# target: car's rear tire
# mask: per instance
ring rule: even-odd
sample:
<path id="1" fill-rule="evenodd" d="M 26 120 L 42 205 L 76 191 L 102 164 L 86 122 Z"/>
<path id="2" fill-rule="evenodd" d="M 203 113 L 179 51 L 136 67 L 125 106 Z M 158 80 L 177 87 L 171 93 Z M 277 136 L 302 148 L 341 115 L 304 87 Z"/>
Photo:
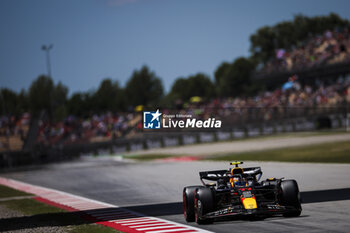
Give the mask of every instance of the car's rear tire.
<path id="1" fill-rule="evenodd" d="M 285 180 L 281 182 L 281 201 L 283 205 L 287 206 L 291 206 L 295 208 L 295 210 L 293 210 L 287 213 L 283 214 L 284 217 L 296 217 L 300 215 L 302 210 L 300 200 L 300 194 L 297 182 L 294 180 Z"/>
<path id="2" fill-rule="evenodd" d="M 183 189 L 183 203 L 184 217 L 187 222 L 194 222 L 195 220 L 194 205 L 195 195 L 195 191 L 198 187 L 199 188 L 203 186 L 188 186 Z"/>
<path id="3" fill-rule="evenodd" d="M 203 218 L 204 215 L 214 210 L 214 197 L 213 190 L 209 188 L 203 187 L 196 189 L 195 198 L 195 219 L 196 223 L 201 224 L 208 224 L 213 223 L 214 219 L 212 218 Z"/>

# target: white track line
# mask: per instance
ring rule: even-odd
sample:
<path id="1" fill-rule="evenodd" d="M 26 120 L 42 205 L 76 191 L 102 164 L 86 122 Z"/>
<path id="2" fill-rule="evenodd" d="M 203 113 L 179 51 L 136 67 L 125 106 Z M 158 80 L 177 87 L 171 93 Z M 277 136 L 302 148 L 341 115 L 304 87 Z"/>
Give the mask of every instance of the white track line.
<path id="1" fill-rule="evenodd" d="M 141 224 L 147 223 L 151 223 L 160 222 L 156 220 L 150 220 L 148 221 L 142 221 L 140 222 L 136 221 L 138 222 L 134 221 L 136 222 L 123 223 L 120 225 L 126 226 L 130 226 L 139 224 L 143 223 Z"/>
<path id="2" fill-rule="evenodd" d="M 132 219 L 118 220 L 117 223 L 121 224 L 131 222 L 135 222 L 133 223 L 138 222 L 149 220 L 153 220 L 149 217 L 140 217 L 142 218 Z"/>
<path id="3" fill-rule="evenodd" d="M 176 229 L 172 229 L 164 230 L 154 231 L 150 230 L 152 231 L 146 231 L 146 233 L 162 233 L 169 232 L 184 231 L 188 229 L 184 228 L 178 228 Z"/>
<path id="4" fill-rule="evenodd" d="M 135 228 L 144 227 L 153 226 L 168 225 L 168 223 L 153 223 L 149 224 L 143 224 L 134 226 L 130 226 L 128 227 Z"/>
<path id="5" fill-rule="evenodd" d="M 166 228 L 172 228 L 177 226 L 173 225 L 165 225 L 163 226 L 148 227 L 142 228 L 137 228 L 137 230 L 141 231 L 152 230 Z"/>

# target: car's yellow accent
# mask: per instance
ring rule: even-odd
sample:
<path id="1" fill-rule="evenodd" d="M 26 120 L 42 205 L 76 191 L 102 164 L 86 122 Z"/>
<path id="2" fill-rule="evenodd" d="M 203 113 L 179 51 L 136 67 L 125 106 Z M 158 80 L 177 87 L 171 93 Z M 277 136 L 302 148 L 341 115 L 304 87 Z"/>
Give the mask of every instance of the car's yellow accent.
<path id="1" fill-rule="evenodd" d="M 266 180 L 272 181 L 276 180 L 276 178 L 269 178 Z"/>
<path id="2" fill-rule="evenodd" d="M 252 198 L 243 198 L 241 199 L 245 209 L 256 209 L 257 207 L 257 203 L 255 197 L 250 197 Z"/>
<path id="3" fill-rule="evenodd" d="M 234 165 L 243 164 L 243 162 L 237 161 L 233 162 L 231 162 L 230 165 Z"/>

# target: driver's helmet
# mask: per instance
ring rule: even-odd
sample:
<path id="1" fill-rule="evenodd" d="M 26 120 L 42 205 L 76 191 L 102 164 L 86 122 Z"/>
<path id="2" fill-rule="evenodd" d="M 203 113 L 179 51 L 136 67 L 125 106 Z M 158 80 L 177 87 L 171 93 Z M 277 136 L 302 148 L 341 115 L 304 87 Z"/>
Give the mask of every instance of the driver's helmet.
<path id="1" fill-rule="evenodd" d="M 233 177 L 233 182 L 234 186 L 246 186 L 246 182 L 244 181 L 245 180 L 239 177 Z"/>
<path id="2" fill-rule="evenodd" d="M 236 168 L 231 169 L 231 175 L 233 176 L 230 180 L 231 185 L 232 187 L 239 186 L 246 186 L 246 182 L 245 181 L 241 176 L 244 172 L 243 168 L 238 167 L 234 167 Z"/>

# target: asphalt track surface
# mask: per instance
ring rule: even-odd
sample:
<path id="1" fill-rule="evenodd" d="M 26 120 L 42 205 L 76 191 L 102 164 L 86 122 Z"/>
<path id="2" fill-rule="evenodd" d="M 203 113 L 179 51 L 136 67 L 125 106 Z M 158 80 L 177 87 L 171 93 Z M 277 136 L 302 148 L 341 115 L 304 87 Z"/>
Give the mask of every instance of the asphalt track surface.
<path id="1" fill-rule="evenodd" d="M 102 158 L 86 158 L 80 161 L 50 165 L 24 171 L 14 171 L 1 174 L 3 176 L 34 184 L 59 190 L 124 207 L 145 214 L 185 224 L 182 213 L 182 190 L 184 186 L 200 184 L 198 171 L 228 168 L 227 162 L 209 162 L 205 161 L 189 162 L 127 162 L 117 161 L 111 157 Z M 332 232 L 349 232 L 350 226 L 349 216 L 350 202 L 350 164 L 301 164 L 297 163 L 247 162 L 244 166 L 261 166 L 264 173 L 263 178 L 275 177 L 279 178 L 294 179 L 298 181 L 303 200 L 303 211 L 300 217 L 293 218 L 273 217 L 262 219 L 254 219 L 236 218 L 223 221 L 218 221 L 210 225 L 198 225 L 194 223 L 188 224 L 215 232 Z"/>

